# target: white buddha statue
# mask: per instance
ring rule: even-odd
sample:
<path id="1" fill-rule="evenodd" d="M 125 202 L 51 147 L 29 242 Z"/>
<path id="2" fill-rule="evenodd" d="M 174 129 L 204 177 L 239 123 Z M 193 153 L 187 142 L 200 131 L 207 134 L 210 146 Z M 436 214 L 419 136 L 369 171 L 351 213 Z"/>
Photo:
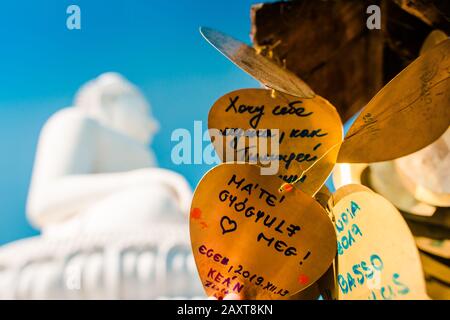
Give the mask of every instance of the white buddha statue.
<path id="1" fill-rule="evenodd" d="M 30 221 L 43 231 L 44 235 L 63 235 L 107 231 L 143 229 L 156 223 L 170 223 L 187 222 L 187 215 L 191 199 L 191 189 L 183 177 L 173 172 L 155 167 L 155 159 L 148 146 L 159 125 L 150 115 L 149 105 L 138 89 L 117 73 L 106 73 L 84 85 L 76 96 L 74 106 L 60 110 L 49 119 L 42 130 L 39 140 L 27 206 L 27 214 Z"/>
<path id="2" fill-rule="evenodd" d="M 196 269 L 189 240 L 188 215 L 192 194 L 190 187 L 183 177 L 171 171 L 155 167 L 155 159 L 148 146 L 158 127 L 157 122 L 151 117 L 148 103 L 138 89 L 118 74 L 106 73 L 84 85 L 76 96 L 74 106 L 60 110 L 47 121 L 40 135 L 27 205 L 27 216 L 36 227 L 42 230 L 42 235 L 16 241 L 0 247 L 0 299 L 128 299 L 191 298 L 204 295 Z"/>

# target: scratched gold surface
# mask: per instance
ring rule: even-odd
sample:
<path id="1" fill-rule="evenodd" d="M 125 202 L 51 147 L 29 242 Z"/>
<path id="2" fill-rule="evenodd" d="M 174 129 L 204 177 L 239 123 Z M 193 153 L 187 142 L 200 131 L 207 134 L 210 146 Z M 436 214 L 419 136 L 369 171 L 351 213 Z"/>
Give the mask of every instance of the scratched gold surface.
<path id="1" fill-rule="evenodd" d="M 440 137 L 448 128 L 450 121 L 450 39 L 447 39 L 431 49 L 426 51 L 401 72 L 384 87 L 380 91 L 365 107 L 355 121 L 346 135 L 338 156 L 338 162 L 357 163 L 366 163 L 390 160 L 410 154 L 428 145 Z"/>
<path id="2" fill-rule="evenodd" d="M 334 168 L 333 178 L 336 188 L 346 183 L 360 183 L 361 169 L 370 166 L 370 187 L 393 203 L 397 208 L 413 214 L 431 216 L 436 210 L 435 206 L 449 206 L 449 164 L 450 132 L 448 128 L 443 135 L 431 144 L 420 150 L 406 156 L 390 161 L 367 164 L 339 164 Z M 439 30 L 433 30 L 423 43 L 420 53 L 422 55 L 448 39 L 447 35 Z"/>

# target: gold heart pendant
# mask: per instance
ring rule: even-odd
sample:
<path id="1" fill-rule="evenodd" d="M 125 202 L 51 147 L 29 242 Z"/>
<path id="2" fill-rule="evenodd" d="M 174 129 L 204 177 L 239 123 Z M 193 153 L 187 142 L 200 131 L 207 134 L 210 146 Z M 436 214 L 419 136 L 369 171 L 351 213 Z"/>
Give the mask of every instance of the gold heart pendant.
<path id="1" fill-rule="evenodd" d="M 219 299 L 230 293 L 237 294 L 246 299 L 287 299 L 296 293 L 312 285 L 327 269 L 331 264 L 336 254 L 336 237 L 333 225 L 326 212 L 314 199 L 301 191 L 294 188 L 289 192 L 279 192 L 282 181 L 275 176 L 261 176 L 259 166 L 248 164 L 222 164 L 208 171 L 197 186 L 192 203 L 190 217 L 190 229 L 192 248 L 201 280 L 208 296 L 214 296 Z"/>

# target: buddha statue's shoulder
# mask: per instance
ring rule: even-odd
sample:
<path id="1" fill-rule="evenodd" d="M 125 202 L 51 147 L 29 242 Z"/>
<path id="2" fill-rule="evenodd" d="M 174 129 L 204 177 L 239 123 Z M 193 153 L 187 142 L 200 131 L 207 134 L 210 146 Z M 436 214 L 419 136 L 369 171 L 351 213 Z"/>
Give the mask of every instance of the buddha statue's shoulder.
<path id="1" fill-rule="evenodd" d="M 58 131 L 66 133 L 80 133 L 82 132 L 91 133 L 99 128 L 99 122 L 92 118 L 88 116 L 84 111 L 79 108 L 75 107 L 68 107 L 60 110 L 54 113 L 47 121 L 44 125 L 42 130 L 42 134 L 48 133 Z"/>

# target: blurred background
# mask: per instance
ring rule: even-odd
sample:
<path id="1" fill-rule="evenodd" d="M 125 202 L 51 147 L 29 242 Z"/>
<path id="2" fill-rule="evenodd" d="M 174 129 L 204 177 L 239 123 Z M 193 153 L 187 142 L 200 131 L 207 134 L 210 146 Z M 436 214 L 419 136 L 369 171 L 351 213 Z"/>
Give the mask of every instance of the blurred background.
<path id="1" fill-rule="evenodd" d="M 250 17 L 250 6 L 258 1 L 243 0 L 227 1 L 186 0 L 164 1 L 128 0 L 125 5 L 119 0 L 35 1 L 4 2 L 0 11 L 0 37 L 1 41 L 0 60 L 0 173 L 0 245 L 22 238 L 38 234 L 25 218 L 25 206 L 39 131 L 51 114 L 72 104 L 75 93 L 82 84 L 104 72 L 113 71 L 119 72 L 140 88 L 151 104 L 153 114 L 160 123 L 161 128 L 155 137 L 152 144 L 159 166 L 171 169 L 184 175 L 193 188 L 209 166 L 205 165 L 174 165 L 170 158 L 170 152 L 175 142 L 170 143 L 171 132 L 177 128 L 193 129 L 193 120 L 201 120 L 206 122 L 209 108 L 217 98 L 227 92 L 240 88 L 258 86 L 257 82 L 215 51 L 201 36 L 197 28 L 202 25 L 217 28 L 249 43 Z M 81 7 L 81 30 L 68 30 L 66 26 L 66 8 L 73 3 Z"/>

